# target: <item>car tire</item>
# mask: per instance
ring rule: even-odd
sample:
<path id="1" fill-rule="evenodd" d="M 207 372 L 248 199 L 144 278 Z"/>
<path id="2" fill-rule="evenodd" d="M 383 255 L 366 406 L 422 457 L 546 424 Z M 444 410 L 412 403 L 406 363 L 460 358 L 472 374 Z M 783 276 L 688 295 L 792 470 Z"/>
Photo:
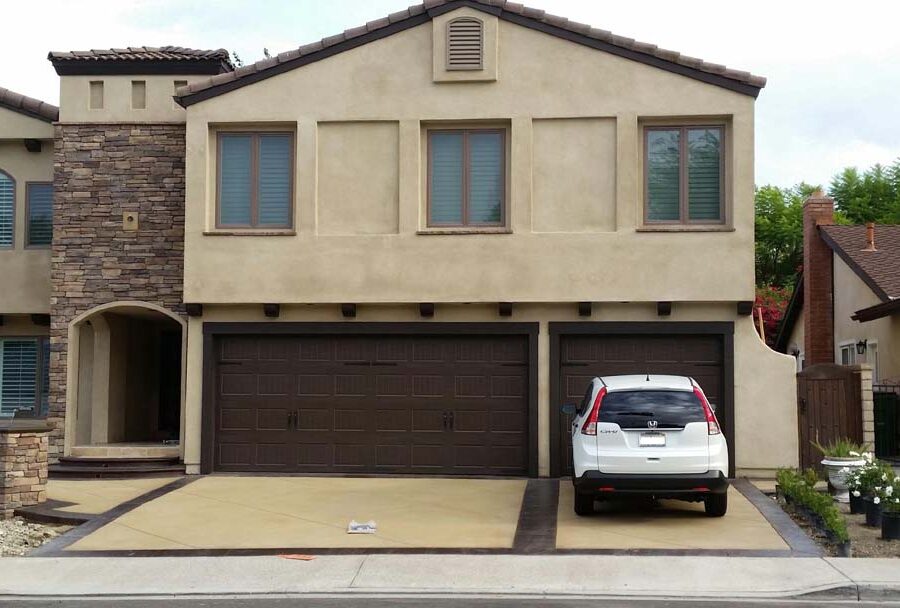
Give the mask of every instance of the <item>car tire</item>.
<path id="1" fill-rule="evenodd" d="M 594 513 L 594 496 L 590 494 L 584 494 L 576 492 L 574 499 L 574 510 L 577 515 L 582 516 L 587 516 Z"/>
<path id="2" fill-rule="evenodd" d="M 706 515 L 710 517 L 721 517 L 725 515 L 727 511 L 727 493 L 720 494 L 713 494 L 704 498 L 705 510 Z"/>

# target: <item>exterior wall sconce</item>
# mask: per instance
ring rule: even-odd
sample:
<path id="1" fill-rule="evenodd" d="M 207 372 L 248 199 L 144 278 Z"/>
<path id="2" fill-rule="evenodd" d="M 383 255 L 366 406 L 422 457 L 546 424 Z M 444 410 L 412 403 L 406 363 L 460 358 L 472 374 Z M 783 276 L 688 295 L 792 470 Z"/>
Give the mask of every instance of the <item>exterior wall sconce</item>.
<path id="1" fill-rule="evenodd" d="M 867 340 L 863 339 L 856 343 L 856 350 L 857 354 L 861 355 L 866 353 L 867 349 Z"/>
<path id="2" fill-rule="evenodd" d="M 795 346 L 791 349 L 790 353 L 795 359 L 799 357 L 800 353 L 799 347 Z"/>

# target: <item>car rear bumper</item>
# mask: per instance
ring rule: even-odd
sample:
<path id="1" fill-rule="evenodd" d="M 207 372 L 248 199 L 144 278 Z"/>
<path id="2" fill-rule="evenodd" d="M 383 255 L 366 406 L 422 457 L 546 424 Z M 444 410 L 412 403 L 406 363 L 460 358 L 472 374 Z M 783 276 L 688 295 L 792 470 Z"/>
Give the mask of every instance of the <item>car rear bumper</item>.
<path id="1" fill-rule="evenodd" d="M 637 494 L 653 495 L 661 497 L 687 495 L 701 496 L 708 494 L 720 494 L 726 492 L 729 484 L 727 479 L 721 471 L 709 471 L 704 473 L 688 474 L 608 474 L 597 471 L 587 471 L 582 475 L 573 479 L 576 490 L 580 493 L 594 493 L 598 495 Z"/>

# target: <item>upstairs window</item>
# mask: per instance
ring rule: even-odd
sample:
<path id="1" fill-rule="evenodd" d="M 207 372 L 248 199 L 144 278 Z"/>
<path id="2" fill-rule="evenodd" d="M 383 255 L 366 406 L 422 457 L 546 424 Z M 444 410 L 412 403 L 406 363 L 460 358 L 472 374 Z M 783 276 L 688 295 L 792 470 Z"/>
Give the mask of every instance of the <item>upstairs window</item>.
<path id="1" fill-rule="evenodd" d="M 53 188 L 51 183 L 27 183 L 26 188 L 26 195 L 27 237 L 26 246 L 33 247 L 48 247 L 52 241 L 52 214 Z"/>
<path id="2" fill-rule="evenodd" d="M 505 225 L 505 130 L 476 129 L 472 130 L 436 130 L 428 132 L 428 227 L 497 227 Z"/>
<path id="3" fill-rule="evenodd" d="M 723 127 L 717 126 L 680 127 L 649 127 L 645 129 L 645 222 L 649 224 L 720 224 L 724 222 L 724 174 Z"/>
<path id="4" fill-rule="evenodd" d="M 217 226 L 221 228 L 289 228 L 292 224 L 293 196 L 293 134 L 277 132 L 257 133 L 221 133 L 218 138 Z"/>
<path id="5" fill-rule="evenodd" d="M 447 70 L 481 70 L 483 66 L 483 24 L 480 20 L 470 17 L 462 17 L 450 21 L 447 25 Z"/>
<path id="6" fill-rule="evenodd" d="M 15 207 L 15 183 L 11 176 L 0 170 L 0 248 L 9 248 L 13 246 Z"/>

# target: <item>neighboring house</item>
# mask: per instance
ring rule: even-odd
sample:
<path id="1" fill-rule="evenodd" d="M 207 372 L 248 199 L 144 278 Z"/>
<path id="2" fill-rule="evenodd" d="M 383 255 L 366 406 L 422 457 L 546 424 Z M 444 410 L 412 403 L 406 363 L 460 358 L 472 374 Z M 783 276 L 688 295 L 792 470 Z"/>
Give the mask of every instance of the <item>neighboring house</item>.
<path id="1" fill-rule="evenodd" d="M 48 405 L 50 275 L 52 227 L 54 123 L 58 118 L 58 108 L 0 87 L 0 419 L 15 415 L 46 416 Z"/>
<path id="2" fill-rule="evenodd" d="M 804 203 L 804 269 L 784 317 L 776 341 L 776 350 L 794 355 L 798 362 L 798 369 L 818 363 L 835 363 L 847 365 L 866 363 L 872 366 L 875 384 L 900 384 L 900 225 L 833 225 L 834 201 L 824 196 L 815 196 Z"/>
<path id="3" fill-rule="evenodd" d="M 232 70 L 225 52 L 173 48 L 54 53 L 49 57 L 61 78 L 61 110 L 56 134 L 55 227 L 53 242 L 50 411 L 58 456 L 176 455 L 190 473 L 211 471 L 527 475 L 558 475 L 568 472 L 568 425 L 559 404 L 579 399 L 593 375 L 639 372 L 693 375 L 715 402 L 738 474 L 767 474 L 798 461 L 794 361 L 760 342 L 751 319 L 754 284 L 753 168 L 754 102 L 765 80 L 510 3 L 457 0 L 427 3 L 258 63 Z"/>

